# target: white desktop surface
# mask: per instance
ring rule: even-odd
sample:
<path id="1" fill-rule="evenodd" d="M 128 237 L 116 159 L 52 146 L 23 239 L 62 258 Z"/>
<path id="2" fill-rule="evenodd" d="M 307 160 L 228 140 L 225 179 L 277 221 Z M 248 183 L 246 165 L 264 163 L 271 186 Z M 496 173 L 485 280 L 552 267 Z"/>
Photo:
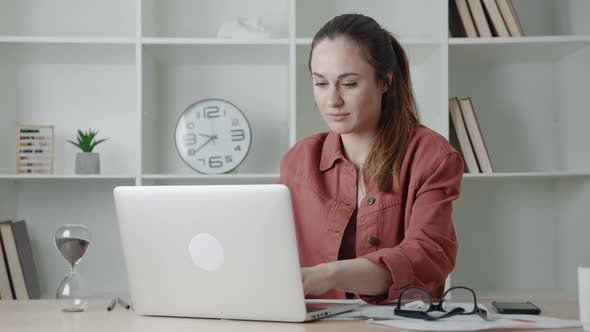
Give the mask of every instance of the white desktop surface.
<path id="1" fill-rule="evenodd" d="M 58 303 L 52 300 L 9 301 L 9 300 L 0 301 L 0 330 L 13 332 L 38 331 L 50 332 L 54 331 L 65 332 L 82 331 L 86 332 L 103 331 L 113 332 L 126 331 L 148 332 L 153 331 L 173 331 L 177 332 L 190 331 L 241 331 L 245 332 L 254 331 L 283 331 L 287 332 L 328 331 L 332 332 L 363 331 L 397 331 L 393 329 L 368 323 L 367 321 L 317 321 L 305 323 L 283 323 L 183 318 L 157 317 L 148 317 L 139 315 L 118 305 L 111 311 L 105 310 L 110 299 L 92 299 L 86 312 L 78 313 L 61 313 Z M 566 319 L 578 319 L 577 301 L 533 301 L 543 309 L 544 315 Z M 579 329 L 560 329 L 554 331 L 583 331 Z M 490 301 L 480 301 L 490 307 Z M 519 330 L 529 332 L 534 330 Z"/>

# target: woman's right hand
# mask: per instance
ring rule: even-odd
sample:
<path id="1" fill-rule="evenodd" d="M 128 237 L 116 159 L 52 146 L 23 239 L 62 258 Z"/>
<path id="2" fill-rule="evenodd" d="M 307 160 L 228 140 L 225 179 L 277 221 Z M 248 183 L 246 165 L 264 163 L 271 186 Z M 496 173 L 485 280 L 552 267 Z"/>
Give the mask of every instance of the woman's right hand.
<path id="1" fill-rule="evenodd" d="M 333 288 L 332 282 L 333 270 L 333 263 L 324 263 L 310 267 L 301 268 L 301 273 L 303 285 L 304 292 L 305 296 L 310 295 L 315 296 L 319 296 L 327 292 Z"/>

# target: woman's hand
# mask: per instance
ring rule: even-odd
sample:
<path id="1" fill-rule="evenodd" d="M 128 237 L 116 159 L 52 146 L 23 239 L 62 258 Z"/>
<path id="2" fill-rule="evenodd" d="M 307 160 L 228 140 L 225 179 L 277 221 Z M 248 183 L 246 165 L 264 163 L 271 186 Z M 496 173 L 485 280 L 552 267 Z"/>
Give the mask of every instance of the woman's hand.
<path id="1" fill-rule="evenodd" d="M 311 267 L 301 268 L 302 281 L 305 295 L 319 296 L 332 289 L 334 289 L 355 294 L 374 295 L 382 295 L 387 293 L 392 284 L 392 277 L 389 271 L 379 266 L 364 258 L 357 258 L 355 259 L 336 261 L 319 264 Z"/>
<path id="2" fill-rule="evenodd" d="M 317 265 L 311 267 L 301 268 L 301 273 L 303 285 L 304 293 L 306 297 L 308 295 L 317 296 L 321 295 L 334 288 L 332 280 L 334 273 L 334 268 L 333 263 L 325 263 Z"/>

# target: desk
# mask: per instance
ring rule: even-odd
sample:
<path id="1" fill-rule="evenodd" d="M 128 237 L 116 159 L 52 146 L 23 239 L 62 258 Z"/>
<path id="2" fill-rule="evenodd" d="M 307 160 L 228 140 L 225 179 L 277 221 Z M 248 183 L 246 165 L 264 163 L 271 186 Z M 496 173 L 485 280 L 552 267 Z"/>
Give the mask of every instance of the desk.
<path id="1" fill-rule="evenodd" d="M 236 331 L 245 332 L 254 331 L 269 332 L 273 331 L 298 332 L 318 331 L 325 332 L 370 331 L 396 331 L 390 328 L 369 324 L 365 321 L 319 321 L 304 323 L 280 323 L 181 318 L 151 317 L 140 316 L 133 311 L 117 306 L 110 312 L 105 309 L 110 300 L 92 300 L 87 311 L 82 313 L 62 313 L 54 300 L 11 301 L 0 301 L 0 331 L 23 332 L 53 331 L 66 332 L 81 331 L 85 332 L 104 331 L 110 332 L 129 331 L 145 332 L 156 331 L 172 332 L 195 331 Z M 567 319 L 578 319 L 577 302 L 565 302 L 555 301 L 549 302 L 533 301 L 542 308 L 545 315 Z M 579 329 L 560 329 L 555 331 L 583 331 Z M 490 301 L 481 301 L 490 308 Z M 528 332 L 534 330 L 519 330 Z"/>

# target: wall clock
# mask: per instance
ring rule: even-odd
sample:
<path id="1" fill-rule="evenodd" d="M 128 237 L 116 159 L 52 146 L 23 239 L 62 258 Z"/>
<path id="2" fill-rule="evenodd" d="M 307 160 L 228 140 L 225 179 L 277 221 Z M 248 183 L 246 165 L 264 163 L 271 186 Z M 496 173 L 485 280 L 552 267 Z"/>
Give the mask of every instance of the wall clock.
<path id="1" fill-rule="evenodd" d="M 247 155 L 250 148 L 252 135 L 248 120 L 241 110 L 233 104 L 225 100 L 212 98 L 198 101 L 187 108 L 178 119 L 175 132 L 175 145 L 180 156 L 187 165 L 199 173 L 208 174 L 220 174 L 230 172 L 240 165 Z"/>

